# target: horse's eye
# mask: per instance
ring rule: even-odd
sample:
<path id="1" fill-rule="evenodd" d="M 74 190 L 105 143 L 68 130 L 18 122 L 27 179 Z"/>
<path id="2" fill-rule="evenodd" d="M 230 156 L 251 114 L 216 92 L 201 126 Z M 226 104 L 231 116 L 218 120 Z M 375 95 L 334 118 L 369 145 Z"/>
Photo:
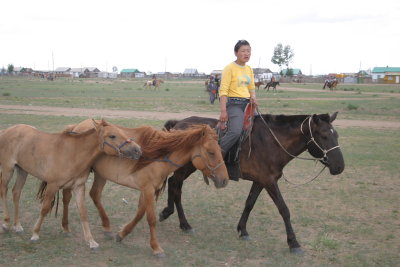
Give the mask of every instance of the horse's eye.
<path id="1" fill-rule="evenodd" d="M 206 152 L 211 156 L 215 156 L 215 153 L 213 152 Z"/>
<path id="2" fill-rule="evenodd" d="M 111 139 L 115 139 L 117 137 L 114 135 L 110 135 L 109 138 Z"/>

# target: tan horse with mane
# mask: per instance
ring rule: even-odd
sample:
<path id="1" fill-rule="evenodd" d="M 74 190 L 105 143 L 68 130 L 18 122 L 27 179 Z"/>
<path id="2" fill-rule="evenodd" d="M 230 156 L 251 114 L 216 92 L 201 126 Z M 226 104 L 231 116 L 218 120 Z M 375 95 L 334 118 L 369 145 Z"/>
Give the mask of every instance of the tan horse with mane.
<path id="1" fill-rule="evenodd" d="M 188 129 L 169 132 L 158 130 L 151 127 L 127 128 L 121 127 L 129 136 L 133 136 L 143 149 L 143 156 L 136 162 L 104 155 L 94 162 L 93 167 L 95 175 L 93 186 L 90 191 L 90 195 L 99 211 L 105 236 L 112 237 L 110 223 L 101 201 L 101 194 L 107 180 L 141 191 L 137 212 L 133 220 L 122 228 L 116 236 L 118 242 L 127 236 L 146 213 L 150 231 L 150 245 L 155 256 L 165 256 L 164 252 L 157 239 L 155 228 L 156 224 L 155 205 L 155 200 L 165 187 L 167 176 L 191 160 L 195 168 L 201 170 L 207 183 L 207 177 L 211 179 L 217 188 L 226 187 L 229 177 L 222 156 L 215 131 L 207 125 L 198 125 Z M 63 190 L 63 201 L 64 207 L 62 224 L 64 231 L 68 232 L 68 204 L 71 197 L 71 190 Z M 72 129 L 77 132 L 84 131 L 92 127 L 88 121 L 84 121 Z"/>
<path id="2" fill-rule="evenodd" d="M 51 204 L 57 191 L 62 188 L 71 188 L 76 195 L 76 200 L 79 211 L 85 239 L 91 248 L 99 247 L 93 238 L 89 226 L 86 207 L 84 203 L 85 189 L 85 183 L 95 159 L 102 154 L 137 159 L 141 156 L 141 148 L 122 130 L 104 121 L 98 123 L 93 121 L 91 129 L 78 134 L 67 128 L 64 132 L 51 134 L 42 132 L 31 126 L 22 124 L 13 126 L 0 132 L 0 164 L 2 171 L 0 178 L 0 195 L 3 203 L 4 223 L 0 230 L 9 230 L 10 219 L 7 204 L 7 198 L 8 184 L 13 175 L 14 169 L 17 169 L 17 178 L 13 189 L 14 215 L 14 231 L 19 232 L 23 231 L 19 218 L 19 203 L 20 195 L 28 174 L 32 175 L 47 183 L 47 189 L 43 199 L 40 215 L 33 228 L 32 241 L 37 241 L 39 237 L 39 232 L 44 219 L 51 208 Z"/>

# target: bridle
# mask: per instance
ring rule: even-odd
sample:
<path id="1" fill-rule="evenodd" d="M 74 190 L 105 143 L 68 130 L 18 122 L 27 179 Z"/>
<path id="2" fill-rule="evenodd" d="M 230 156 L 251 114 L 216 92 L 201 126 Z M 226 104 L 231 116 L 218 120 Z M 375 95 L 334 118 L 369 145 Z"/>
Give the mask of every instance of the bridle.
<path id="1" fill-rule="evenodd" d="M 323 157 L 319 158 L 314 157 L 315 160 L 317 160 L 321 161 L 326 164 L 328 163 L 328 158 L 327 153 L 335 149 L 340 148 L 340 146 L 338 145 L 333 147 L 329 149 L 323 149 L 315 140 L 312 134 L 311 128 L 311 124 L 312 116 L 308 116 L 302 123 L 300 129 L 303 135 L 305 136 L 305 134 L 303 130 L 303 126 L 304 122 L 308 119 L 309 131 L 310 135 L 310 139 L 307 143 L 306 146 L 308 146 L 311 142 L 315 144 L 318 149 L 323 153 Z"/>
<path id="2" fill-rule="evenodd" d="M 212 179 L 216 178 L 216 170 L 223 165 L 224 165 L 224 161 L 223 161 L 215 166 L 215 167 L 210 166 L 207 162 L 200 154 L 197 154 L 192 157 L 191 161 L 196 158 L 199 157 L 201 158 L 206 167 L 209 171 L 211 175 L 210 179 L 211 177 Z"/>
<path id="3" fill-rule="evenodd" d="M 103 148 L 105 144 L 106 145 L 107 145 L 114 149 L 118 154 L 119 157 L 125 157 L 121 152 L 121 148 L 123 147 L 127 144 L 131 143 L 134 139 L 132 138 L 128 138 L 128 139 L 123 142 L 123 143 L 118 146 L 115 146 L 111 144 L 106 141 L 103 141 Z"/>
<path id="4" fill-rule="evenodd" d="M 311 155 L 313 158 L 302 157 L 296 156 L 287 151 L 287 150 L 281 143 L 267 123 L 262 116 L 258 108 L 258 106 L 256 106 L 257 111 L 260 115 L 260 117 L 264 124 L 268 129 L 271 134 L 274 138 L 275 140 L 284 151 L 285 153 L 294 158 L 305 160 L 321 161 L 322 162 L 326 164 L 327 164 L 328 158 L 327 153 L 335 149 L 340 148 L 340 146 L 338 145 L 328 149 L 323 149 L 315 140 L 312 133 L 311 128 L 311 124 L 312 116 L 309 116 L 305 118 L 301 124 L 300 129 L 305 138 L 306 137 L 305 132 L 304 134 L 303 127 L 304 123 L 308 120 L 309 131 L 310 135 L 310 140 L 307 141 L 306 146 L 308 146 L 311 142 L 315 144 L 318 149 L 323 153 L 323 156 L 319 158 Z"/>

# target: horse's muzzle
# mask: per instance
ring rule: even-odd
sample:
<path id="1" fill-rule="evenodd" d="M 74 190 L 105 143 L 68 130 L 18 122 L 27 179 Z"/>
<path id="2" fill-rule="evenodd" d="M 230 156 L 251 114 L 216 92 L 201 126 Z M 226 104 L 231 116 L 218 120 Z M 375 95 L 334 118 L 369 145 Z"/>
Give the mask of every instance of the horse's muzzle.
<path id="1" fill-rule="evenodd" d="M 140 158 L 142 154 L 142 151 L 140 147 L 134 147 L 130 149 L 125 151 L 121 151 L 124 156 L 131 159 L 135 159 L 136 160 Z"/>
<path id="2" fill-rule="evenodd" d="M 216 178 L 211 178 L 214 183 L 215 187 L 218 188 L 223 188 L 227 186 L 229 179 L 222 179 L 218 177 L 214 177 Z"/>

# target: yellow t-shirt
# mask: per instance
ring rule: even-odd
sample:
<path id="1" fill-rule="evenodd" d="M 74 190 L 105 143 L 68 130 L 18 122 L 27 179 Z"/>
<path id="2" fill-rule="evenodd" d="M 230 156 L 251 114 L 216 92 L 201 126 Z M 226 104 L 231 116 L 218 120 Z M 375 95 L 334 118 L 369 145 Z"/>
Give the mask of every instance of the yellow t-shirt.
<path id="1" fill-rule="evenodd" d="M 253 71 L 250 66 L 246 65 L 245 66 L 241 66 L 234 62 L 232 62 L 224 68 L 222 75 L 221 84 L 219 94 L 221 96 L 248 98 L 250 97 L 250 92 L 255 90 L 254 78 Z"/>

